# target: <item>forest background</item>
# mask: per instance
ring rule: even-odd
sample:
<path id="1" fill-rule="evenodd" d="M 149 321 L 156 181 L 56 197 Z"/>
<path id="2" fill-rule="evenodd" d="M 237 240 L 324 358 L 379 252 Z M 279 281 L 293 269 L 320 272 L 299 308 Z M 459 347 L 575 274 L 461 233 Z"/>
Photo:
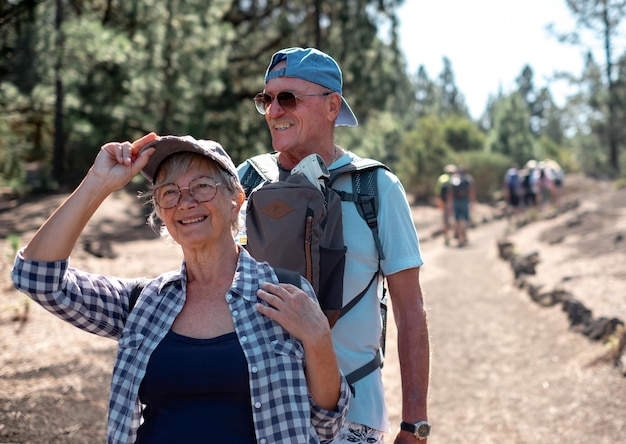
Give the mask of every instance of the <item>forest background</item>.
<path id="1" fill-rule="evenodd" d="M 516 88 L 491 97 L 480 119 L 472 119 L 456 82 L 452 62 L 443 55 L 443 70 L 431 79 L 422 65 L 411 74 L 398 43 L 398 10 L 405 0 L 134 0 L 1 0 L 0 5 L 0 186 L 3 195 L 18 196 L 34 192 L 72 189 L 84 175 L 102 144 L 112 140 L 132 140 L 151 131 L 219 140 L 237 163 L 254 154 L 271 150 L 271 141 L 264 119 L 256 112 L 251 98 L 263 88 L 263 75 L 272 53 L 288 46 L 314 46 L 332 55 L 344 71 L 344 95 L 360 121 L 358 128 L 337 128 L 337 143 L 357 153 L 381 160 L 393 168 L 416 201 L 432 198 L 435 180 L 446 163 L 464 164 L 476 179 L 478 198 L 487 203 L 497 198 L 505 171 L 513 161 L 522 165 L 531 159 L 557 161 L 567 172 L 580 171 L 596 177 L 623 178 L 626 164 L 622 157 L 626 111 L 626 50 L 615 44 L 621 23 L 626 19 L 625 0 L 564 0 L 576 21 L 576 28 L 554 38 L 566 44 L 581 44 L 577 33 L 590 30 L 604 49 L 604 60 L 596 60 L 589 50 L 582 73 L 561 72 L 554 75 L 568 80 L 576 90 L 560 108 L 555 104 L 549 87 L 535 88 L 532 65 L 525 65 L 516 79 Z"/>

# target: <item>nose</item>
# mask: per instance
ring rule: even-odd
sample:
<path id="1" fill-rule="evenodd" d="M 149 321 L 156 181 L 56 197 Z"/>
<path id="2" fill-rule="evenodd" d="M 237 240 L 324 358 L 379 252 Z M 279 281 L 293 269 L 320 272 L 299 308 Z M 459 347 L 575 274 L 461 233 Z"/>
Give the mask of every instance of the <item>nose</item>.
<path id="1" fill-rule="evenodd" d="M 180 189 L 180 193 L 179 206 L 190 207 L 197 206 L 198 202 L 193 196 L 190 191 L 190 187 L 181 187 Z"/>
<path id="2" fill-rule="evenodd" d="M 279 103 L 276 95 L 272 100 L 272 101 L 266 109 L 266 117 L 272 117 L 279 116 L 285 113 L 285 111 Z"/>

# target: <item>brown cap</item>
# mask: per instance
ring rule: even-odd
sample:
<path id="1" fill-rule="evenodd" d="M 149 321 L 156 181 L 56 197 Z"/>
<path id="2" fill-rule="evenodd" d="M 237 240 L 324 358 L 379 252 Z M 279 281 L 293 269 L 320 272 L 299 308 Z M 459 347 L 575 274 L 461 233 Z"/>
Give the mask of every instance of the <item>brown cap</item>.
<path id="1" fill-rule="evenodd" d="M 142 175 L 152 182 L 154 182 L 155 176 L 161 163 L 169 156 L 181 152 L 190 152 L 199 154 L 209 158 L 218 164 L 218 166 L 236 178 L 238 177 L 236 168 L 230 157 L 220 144 L 211 140 L 197 140 L 191 136 L 179 136 L 167 135 L 159 138 L 143 147 L 141 151 L 154 147 L 154 151 L 145 167 L 141 171 Z"/>

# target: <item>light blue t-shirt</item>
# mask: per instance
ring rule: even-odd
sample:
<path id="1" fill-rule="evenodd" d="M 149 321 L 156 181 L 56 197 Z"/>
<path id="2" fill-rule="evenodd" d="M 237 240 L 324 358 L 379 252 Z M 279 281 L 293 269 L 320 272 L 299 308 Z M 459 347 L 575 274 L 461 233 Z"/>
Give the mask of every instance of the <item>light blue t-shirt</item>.
<path id="1" fill-rule="evenodd" d="M 396 176 L 383 168 L 377 170 L 379 203 L 378 218 L 379 235 L 385 257 L 379 266 L 385 276 L 407 269 L 419 267 L 423 264 L 418 237 L 404 189 Z M 336 323 L 332 330 L 335 349 L 342 372 L 346 375 L 372 360 L 377 352 L 382 328 L 379 299 L 382 295 L 382 275 L 376 285 L 372 285 L 366 295 L 344 316 Z M 372 277 L 379 269 L 378 255 L 372 232 L 358 212 L 354 202 L 342 202 L 344 243 L 347 247 L 347 253 L 344 276 L 343 306 L 347 304 L 366 287 Z M 390 428 L 383 387 L 381 368 L 355 383 L 355 397 L 351 398 L 346 419 L 387 433 Z M 352 192 L 352 180 L 350 175 L 344 175 L 337 180 L 332 187 L 338 190 Z M 330 171 L 343 166 L 358 158 L 355 154 L 348 152 L 329 166 Z M 238 167 L 239 178 L 243 177 L 250 164 L 245 162 Z"/>
<path id="2" fill-rule="evenodd" d="M 396 176 L 387 170 L 377 169 L 379 206 L 377 219 L 380 239 L 385 257 L 380 263 L 381 270 L 386 275 L 423 265 L 418 237 L 404 189 Z M 356 304 L 332 329 L 334 343 L 340 366 L 344 374 L 348 374 L 371 360 L 378 349 L 382 325 L 380 314 L 379 299 L 382 295 L 382 276 L 377 285 L 373 285 L 363 299 Z M 344 241 L 347 247 L 347 253 L 344 277 L 344 287 L 343 306 L 364 289 L 379 266 L 378 256 L 372 232 L 358 212 L 355 203 L 342 201 Z M 366 425 L 378 430 L 389 432 L 388 413 L 386 409 L 381 368 L 355 383 L 355 396 L 350 401 L 347 420 Z M 334 183 L 333 188 L 352 193 L 352 178 L 345 174 Z M 332 170 L 350 163 L 357 156 L 349 152 L 329 166 Z"/>

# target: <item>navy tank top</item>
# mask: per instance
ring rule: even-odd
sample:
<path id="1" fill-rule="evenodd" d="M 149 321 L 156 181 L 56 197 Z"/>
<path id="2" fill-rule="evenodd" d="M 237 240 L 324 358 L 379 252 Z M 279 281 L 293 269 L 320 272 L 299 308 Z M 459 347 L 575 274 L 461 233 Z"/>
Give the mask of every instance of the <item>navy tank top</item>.
<path id="1" fill-rule="evenodd" d="M 170 331 L 156 348 L 150 358 L 139 392 L 140 401 L 145 405 L 143 413 L 144 421 L 138 431 L 137 444 L 184 443 L 212 443 L 247 444 L 256 442 L 252 416 L 247 363 L 235 332 L 209 339 L 190 338 Z"/>

